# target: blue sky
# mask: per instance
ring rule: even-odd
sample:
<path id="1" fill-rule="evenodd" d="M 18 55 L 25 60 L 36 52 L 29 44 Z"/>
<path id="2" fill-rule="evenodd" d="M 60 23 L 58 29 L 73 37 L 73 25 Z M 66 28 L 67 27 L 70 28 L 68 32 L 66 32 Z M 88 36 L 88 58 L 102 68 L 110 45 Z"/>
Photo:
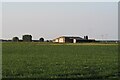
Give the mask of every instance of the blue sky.
<path id="1" fill-rule="evenodd" d="M 91 38 L 100 39 L 117 39 L 118 37 L 118 7 L 117 2 L 4 2 L 2 7 L 3 11 L 2 9 L 3 16 L 2 14 L 3 28 L 3 34 L 2 38 L 6 39 L 10 39 L 15 36 L 17 36 L 22 39 L 22 35 L 25 34 L 31 34 L 33 37 L 33 39 L 40 39 L 38 38 L 43 37 L 46 39 L 51 39 L 64 35 L 79 36 L 84 37 L 82 36 L 87 35 Z"/>

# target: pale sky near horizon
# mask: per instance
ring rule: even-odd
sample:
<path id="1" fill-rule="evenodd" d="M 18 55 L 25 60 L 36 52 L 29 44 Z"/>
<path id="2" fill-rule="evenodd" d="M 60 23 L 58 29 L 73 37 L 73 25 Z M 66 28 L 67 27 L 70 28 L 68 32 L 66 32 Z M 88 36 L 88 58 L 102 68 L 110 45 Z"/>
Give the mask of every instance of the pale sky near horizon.
<path id="1" fill-rule="evenodd" d="M 120 0 L 0 0 L 3 2 L 119 2 Z"/>
<path id="2" fill-rule="evenodd" d="M 33 37 L 33 39 L 40 39 L 38 38 L 43 37 L 46 39 L 53 39 L 57 37 L 65 35 L 78 36 L 82 37 L 86 35 L 87 35 L 91 38 L 98 39 L 117 39 L 118 37 L 118 7 L 117 3 L 113 2 L 69 2 L 10 2 L 6 2 L 2 4 L 2 19 L 3 23 L 2 36 L 3 39 L 12 39 L 12 37 L 17 36 L 21 39 L 23 34 L 31 34 Z"/>

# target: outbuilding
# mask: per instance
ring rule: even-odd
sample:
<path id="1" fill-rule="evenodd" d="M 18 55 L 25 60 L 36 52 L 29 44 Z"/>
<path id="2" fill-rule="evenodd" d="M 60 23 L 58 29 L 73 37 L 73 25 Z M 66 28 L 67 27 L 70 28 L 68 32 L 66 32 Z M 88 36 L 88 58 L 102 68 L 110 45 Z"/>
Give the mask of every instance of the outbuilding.
<path id="1" fill-rule="evenodd" d="M 79 41 L 80 39 L 83 40 L 83 38 L 79 37 L 67 36 L 63 36 L 59 37 L 53 40 L 53 42 L 62 43 L 76 43 L 78 39 Z"/>
<path id="2" fill-rule="evenodd" d="M 55 39 L 53 39 L 53 42 L 60 43 L 73 43 L 86 42 L 94 42 L 96 40 L 92 39 L 88 39 L 88 36 L 84 36 L 84 38 L 72 36 L 63 36 L 59 37 Z"/>

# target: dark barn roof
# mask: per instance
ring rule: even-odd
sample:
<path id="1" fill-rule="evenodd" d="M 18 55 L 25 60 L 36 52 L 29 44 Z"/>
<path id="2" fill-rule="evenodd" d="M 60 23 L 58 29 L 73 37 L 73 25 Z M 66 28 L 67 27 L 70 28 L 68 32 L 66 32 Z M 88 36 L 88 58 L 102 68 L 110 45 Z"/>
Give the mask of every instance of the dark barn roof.
<path id="1" fill-rule="evenodd" d="M 57 38 L 64 38 L 75 39 L 79 39 L 77 40 L 82 39 L 84 39 L 80 37 L 70 36 L 62 36 Z"/>

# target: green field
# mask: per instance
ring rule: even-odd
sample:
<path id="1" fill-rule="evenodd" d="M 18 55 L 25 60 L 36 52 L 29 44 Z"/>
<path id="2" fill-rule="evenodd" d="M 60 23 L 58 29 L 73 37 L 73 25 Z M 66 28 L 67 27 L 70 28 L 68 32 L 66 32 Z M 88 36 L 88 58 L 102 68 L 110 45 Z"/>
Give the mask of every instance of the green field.
<path id="1" fill-rule="evenodd" d="M 62 44 L 42 43 L 27 43 L 18 42 L 14 43 L 3 43 L 2 46 L 3 51 L 2 56 L 2 68 L 3 78 L 78 78 L 85 79 L 89 78 L 90 79 L 96 79 L 98 78 L 103 80 L 104 79 L 110 79 L 117 78 L 118 68 L 118 45 L 116 44 L 102 44 L 102 45 L 98 43 L 99 44 L 86 44 L 82 43 L 76 44 Z"/>

